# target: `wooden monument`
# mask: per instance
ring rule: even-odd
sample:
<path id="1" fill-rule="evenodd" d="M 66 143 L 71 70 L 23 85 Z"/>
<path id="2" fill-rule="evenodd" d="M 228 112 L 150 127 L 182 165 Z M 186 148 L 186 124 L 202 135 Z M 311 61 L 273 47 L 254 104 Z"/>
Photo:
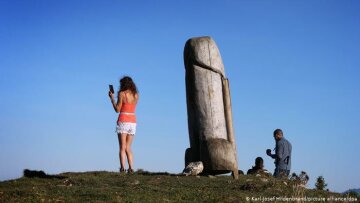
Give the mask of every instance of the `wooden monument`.
<path id="1" fill-rule="evenodd" d="M 186 95 L 188 119 L 188 126 L 190 142 L 190 146 L 185 153 L 185 165 L 191 162 L 198 161 L 202 161 L 204 165 L 204 174 L 221 174 L 233 171 L 234 178 L 238 178 L 238 168 L 235 138 L 232 123 L 231 101 L 230 97 L 229 82 L 225 75 L 224 67 L 220 53 L 214 41 L 211 37 L 190 38 L 185 44 L 184 53 L 184 61 L 186 72 Z"/>

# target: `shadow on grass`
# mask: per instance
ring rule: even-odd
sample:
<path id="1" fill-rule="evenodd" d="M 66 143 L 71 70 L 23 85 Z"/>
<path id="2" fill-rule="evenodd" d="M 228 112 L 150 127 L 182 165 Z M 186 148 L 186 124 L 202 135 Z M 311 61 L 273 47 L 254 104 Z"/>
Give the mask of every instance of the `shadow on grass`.
<path id="1" fill-rule="evenodd" d="M 134 173 L 139 175 L 154 176 L 159 175 L 174 176 L 182 176 L 184 175 L 180 173 L 176 174 L 165 172 L 151 172 L 140 169 L 138 170 Z"/>
<path id="2" fill-rule="evenodd" d="M 46 172 L 40 170 L 40 171 L 25 169 L 23 172 L 23 176 L 29 178 L 36 178 L 53 179 L 63 179 L 67 178 L 66 176 L 56 175 L 49 175 L 45 173 Z"/>

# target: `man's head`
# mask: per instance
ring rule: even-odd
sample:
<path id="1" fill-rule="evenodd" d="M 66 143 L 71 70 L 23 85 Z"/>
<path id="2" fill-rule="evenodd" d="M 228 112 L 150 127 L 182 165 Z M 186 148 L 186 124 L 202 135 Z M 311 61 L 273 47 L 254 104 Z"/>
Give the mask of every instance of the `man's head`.
<path id="1" fill-rule="evenodd" d="M 255 167 L 259 169 L 262 169 L 264 167 L 263 164 L 263 159 L 261 157 L 257 157 L 255 160 Z"/>
<path id="2" fill-rule="evenodd" d="M 279 140 L 283 137 L 283 133 L 281 129 L 276 129 L 273 133 L 273 135 L 275 140 Z"/>

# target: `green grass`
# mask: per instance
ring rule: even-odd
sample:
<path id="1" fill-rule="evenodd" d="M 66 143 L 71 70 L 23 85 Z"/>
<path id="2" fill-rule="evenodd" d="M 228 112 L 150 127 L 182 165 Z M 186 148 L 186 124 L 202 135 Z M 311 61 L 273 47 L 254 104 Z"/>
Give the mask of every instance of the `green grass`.
<path id="1" fill-rule="evenodd" d="M 215 178 L 205 176 L 197 177 L 189 176 L 189 177 L 165 174 L 140 173 L 130 174 L 121 174 L 113 172 L 88 172 L 84 173 L 64 173 L 60 175 L 65 177 L 62 179 L 52 178 L 48 179 L 34 178 L 21 178 L 14 180 L 0 182 L 0 202 L 246 202 L 246 197 L 271 197 L 275 196 L 280 197 L 291 197 L 295 194 L 299 195 L 299 191 L 293 190 L 293 183 L 289 181 L 280 180 L 269 177 L 241 176 L 236 181 L 229 176 L 216 176 Z M 300 191 L 301 196 L 316 197 L 341 197 L 340 194 L 307 189 Z"/>

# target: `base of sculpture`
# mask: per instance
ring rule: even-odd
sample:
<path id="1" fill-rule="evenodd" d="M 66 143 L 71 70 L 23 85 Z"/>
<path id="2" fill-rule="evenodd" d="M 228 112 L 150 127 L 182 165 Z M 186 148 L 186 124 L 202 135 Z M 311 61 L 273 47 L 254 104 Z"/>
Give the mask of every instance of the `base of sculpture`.
<path id="1" fill-rule="evenodd" d="M 200 149 L 200 153 L 197 153 L 193 148 L 187 148 L 185 152 L 185 166 L 192 162 L 202 161 L 204 164 L 204 168 L 203 175 L 215 175 L 224 174 L 228 173 L 233 172 L 234 178 L 238 178 L 238 169 L 233 166 L 237 166 L 236 159 L 236 155 L 233 149 L 233 144 L 228 141 L 224 139 L 218 139 L 210 139 L 205 141 L 201 144 L 202 148 Z M 200 154 L 200 157 L 196 155 Z"/>

